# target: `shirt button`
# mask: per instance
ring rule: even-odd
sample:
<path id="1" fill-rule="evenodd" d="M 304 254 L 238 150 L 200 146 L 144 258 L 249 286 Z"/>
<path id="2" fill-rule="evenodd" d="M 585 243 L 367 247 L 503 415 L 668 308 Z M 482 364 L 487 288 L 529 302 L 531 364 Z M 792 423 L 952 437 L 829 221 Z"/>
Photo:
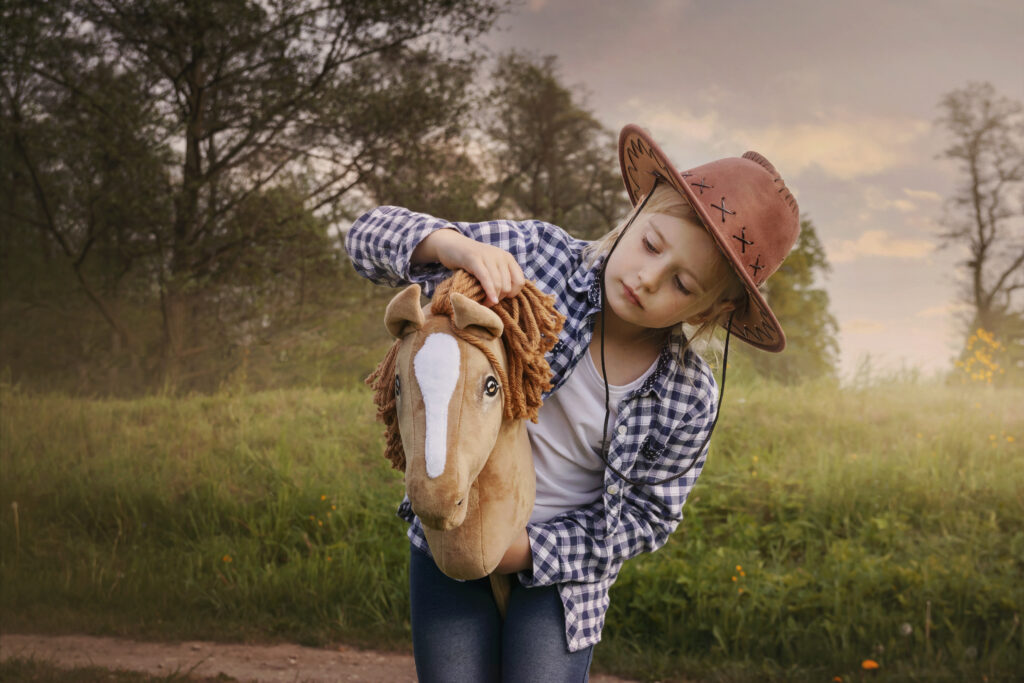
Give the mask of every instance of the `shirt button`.
<path id="1" fill-rule="evenodd" d="M 617 485 L 613 483 L 608 486 L 606 490 L 609 495 L 616 495 L 619 491 L 619 489 Z"/>
<path id="2" fill-rule="evenodd" d="M 620 435 L 624 435 L 626 434 L 628 430 L 626 426 L 627 425 L 620 425 L 617 429 L 618 434 Z"/>

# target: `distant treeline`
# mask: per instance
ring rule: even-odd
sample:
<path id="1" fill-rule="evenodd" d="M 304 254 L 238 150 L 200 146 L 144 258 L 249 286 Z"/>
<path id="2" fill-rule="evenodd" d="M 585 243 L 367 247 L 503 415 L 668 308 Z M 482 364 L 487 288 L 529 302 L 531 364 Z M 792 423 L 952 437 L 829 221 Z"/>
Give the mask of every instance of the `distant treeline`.
<path id="1" fill-rule="evenodd" d="M 379 320 L 389 292 L 374 290 L 353 274 L 341 247 L 341 231 L 363 210 L 376 204 L 397 204 L 454 220 L 531 217 L 551 221 L 586 239 L 607 232 L 628 207 L 616 160 L 615 135 L 588 110 L 580 93 L 561 83 L 555 58 L 520 54 L 483 55 L 478 40 L 506 8 L 504 2 L 479 0 L 329 4 L 292 3 L 60 0 L 5 3 L 0 39 L 3 43 L 0 184 L 0 366 L 10 379 L 27 387 L 106 395 L 305 385 L 342 386 L 367 373 L 388 343 Z M 817 281 L 828 265 L 812 224 L 806 221 L 800 246 L 774 279 L 768 293 L 790 336 L 790 352 L 780 357 L 750 356 L 748 368 L 782 379 L 834 374 L 836 326 Z"/>

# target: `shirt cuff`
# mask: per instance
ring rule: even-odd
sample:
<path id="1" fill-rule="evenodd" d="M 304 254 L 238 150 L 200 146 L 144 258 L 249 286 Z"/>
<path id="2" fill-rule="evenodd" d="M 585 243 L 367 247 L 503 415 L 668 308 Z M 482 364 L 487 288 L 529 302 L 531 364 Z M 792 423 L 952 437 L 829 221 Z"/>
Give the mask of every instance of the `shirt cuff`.
<path id="1" fill-rule="evenodd" d="M 423 214 L 419 214 L 423 219 L 410 233 L 401 245 L 399 250 L 391 255 L 391 262 L 396 271 L 407 281 L 421 284 L 438 279 L 442 275 L 448 274 L 447 268 L 438 263 L 413 264 L 411 260 L 413 252 L 426 237 L 435 232 L 442 229 L 454 229 L 458 232 L 457 228 L 449 222 Z"/>
<path id="2" fill-rule="evenodd" d="M 532 587 L 552 585 L 560 582 L 561 568 L 561 563 L 558 552 L 557 538 L 555 534 L 536 525 L 529 524 L 526 528 L 530 544 L 532 556 L 532 570 L 519 572 L 518 576 L 523 586 Z"/>

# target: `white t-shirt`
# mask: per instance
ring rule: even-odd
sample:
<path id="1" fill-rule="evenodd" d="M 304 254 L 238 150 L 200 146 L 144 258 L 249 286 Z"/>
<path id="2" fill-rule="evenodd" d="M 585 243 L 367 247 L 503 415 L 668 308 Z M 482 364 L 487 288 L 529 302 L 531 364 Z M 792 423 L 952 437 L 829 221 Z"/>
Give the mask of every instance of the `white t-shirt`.
<path id="1" fill-rule="evenodd" d="M 556 393 L 548 397 L 538 411 L 538 423 L 527 422 L 537 480 L 536 501 L 529 522 L 545 522 L 561 513 L 593 502 L 601 495 L 605 466 L 599 454 L 604 424 L 604 383 L 588 351 Z M 609 433 L 613 429 L 621 400 L 644 382 L 657 366 L 656 360 L 640 377 L 626 385 L 618 386 L 609 384 Z"/>

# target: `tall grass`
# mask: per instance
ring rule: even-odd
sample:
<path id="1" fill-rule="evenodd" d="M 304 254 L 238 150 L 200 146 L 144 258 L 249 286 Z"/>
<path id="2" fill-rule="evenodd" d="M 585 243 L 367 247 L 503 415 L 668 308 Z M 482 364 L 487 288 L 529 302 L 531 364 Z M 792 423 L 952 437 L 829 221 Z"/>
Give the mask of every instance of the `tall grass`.
<path id="1" fill-rule="evenodd" d="M 183 399 L 151 398 L 134 401 L 91 401 L 18 395 L 6 389 L 3 396 L 3 524 L 0 530 L 4 614 L 16 623 L 43 622 L 49 628 L 224 637 L 270 634 L 316 643 L 331 637 L 394 642 L 407 632 L 407 599 L 398 579 L 405 570 L 406 550 L 401 542 L 403 523 L 390 513 L 401 498 L 401 480 L 386 469 L 366 392 L 290 391 L 243 396 Z M 11 503 L 17 503 L 20 527 L 14 530 Z"/>
<path id="2" fill-rule="evenodd" d="M 686 519 L 664 550 L 628 562 L 616 586 L 596 665 L 635 676 L 665 679 L 685 675 L 713 680 L 851 680 L 867 658 L 881 664 L 876 677 L 903 680 L 1009 679 L 1024 668 L 1024 448 L 1024 393 L 884 382 L 844 392 L 827 385 L 730 387 L 709 462 L 685 509 Z M 1 389 L 0 576 L 4 627 L 231 639 L 279 637 L 317 644 L 339 639 L 399 648 L 409 641 L 404 524 L 392 514 L 402 492 L 400 476 L 388 469 L 366 389 L 267 392 L 253 395 L 101 401 L 27 395 L 7 385 Z"/>

